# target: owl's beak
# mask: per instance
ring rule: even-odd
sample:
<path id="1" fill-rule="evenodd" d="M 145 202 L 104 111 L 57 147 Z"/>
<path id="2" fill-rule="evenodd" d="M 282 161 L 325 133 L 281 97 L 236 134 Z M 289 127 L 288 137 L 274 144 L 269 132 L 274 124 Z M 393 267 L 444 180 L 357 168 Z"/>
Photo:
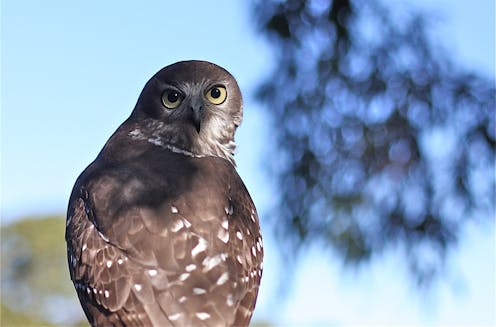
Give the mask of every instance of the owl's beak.
<path id="1" fill-rule="evenodd" d="M 193 113 L 193 121 L 195 128 L 198 133 L 200 133 L 201 123 L 201 114 L 202 106 L 198 104 L 196 104 L 190 107 Z"/>

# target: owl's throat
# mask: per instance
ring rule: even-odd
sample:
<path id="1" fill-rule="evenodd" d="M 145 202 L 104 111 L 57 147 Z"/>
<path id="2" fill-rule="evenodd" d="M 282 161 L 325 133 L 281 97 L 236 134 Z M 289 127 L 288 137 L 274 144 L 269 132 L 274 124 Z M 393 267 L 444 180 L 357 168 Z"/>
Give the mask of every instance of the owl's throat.
<path id="1" fill-rule="evenodd" d="M 200 158 L 205 157 L 219 157 L 228 161 L 235 166 L 234 154 L 236 147 L 235 142 L 231 139 L 210 135 L 206 129 L 202 127 L 201 131 L 191 130 L 185 133 L 184 129 L 178 130 L 177 126 L 166 125 L 161 122 L 148 122 L 145 129 L 137 126 L 127 131 L 127 136 L 133 140 L 146 141 L 158 147 L 187 156 Z"/>

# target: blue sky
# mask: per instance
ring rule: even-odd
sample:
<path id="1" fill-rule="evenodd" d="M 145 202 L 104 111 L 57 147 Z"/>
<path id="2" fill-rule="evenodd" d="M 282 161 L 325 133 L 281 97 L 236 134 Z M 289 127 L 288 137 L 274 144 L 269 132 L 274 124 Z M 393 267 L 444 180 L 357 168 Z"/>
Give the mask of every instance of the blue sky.
<path id="1" fill-rule="evenodd" d="M 28 214 L 63 213 L 73 184 L 77 176 L 94 158 L 109 136 L 130 113 L 145 82 L 163 66 L 183 59 L 204 59 L 223 65 L 237 78 L 245 97 L 245 117 L 237 135 L 238 149 L 237 159 L 239 170 L 262 215 L 273 202 L 272 192 L 276 192 L 262 169 L 264 154 L 270 151 L 270 125 L 266 110 L 254 100 L 255 85 L 272 68 L 270 47 L 256 32 L 246 3 L 239 1 L 150 1 L 144 2 L 103 1 L 50 1 L 2 0 L 1 25 L 1 205 L 2 225 Z M 266 261 L 263 282 L 255 318 L 271 321 L 277 325 L 318 323 L 344 325 L 384 324 L 433 325 L 471 324 L 484 325 L 495 324 L 495 242 L 494 222 L 470 223 L 457 249 L 448 259 L 446 276 L 428 293 L 419 293 L 410 282 L 400 254 L 392 250 L 368 266 L 356 271 L 343 268 L 334 258 L 323 259 L 317 249 L 311 249 L 296 272 L 295 283 L 284 303 L 272 297 L 279 274 L 285 273 L 270 235 L 265 235 Z M 494 1 L 480 0 L 468 2 L 449 0 L 383 1 L 400 10 L 405 6 L 437 11 L 440 19 L 433 37 L 447 48 L 458 63 L 494 78 Z"/>

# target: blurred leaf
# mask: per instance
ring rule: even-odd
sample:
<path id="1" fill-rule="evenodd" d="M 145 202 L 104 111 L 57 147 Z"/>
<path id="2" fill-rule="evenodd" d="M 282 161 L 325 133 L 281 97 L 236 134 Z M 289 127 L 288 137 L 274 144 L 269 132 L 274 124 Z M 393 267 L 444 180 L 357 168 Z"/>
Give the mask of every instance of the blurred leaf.
<path id="1" fill-rule="evenodd" d="M 275 67 L 258 89 L 259 98 L 270 110 L 276 144 L 269 169 L 278 182 L 279 202 L 274 211 L 274 226 L 283 252 L 288 254 L 287 259 L 295 258 L 294 253 L 313 243 L 322 245 L 340 255 L 346 263 L 356 265 L 391 247 L 402 247 L 412 272 L 419 282 L 429 283 L 442 267 L 447 251 L 455 245 L 461 230 L 468 219 L 487 219 L 495 216 L 495 189 L 494 166 L 496 138 L 494 81 L 465 70 L 451 61 L 449 54 L 429 40 L 429 17 L 412 12 L 392 13 L 378 1 L 349 0 L 269 1 L 256 0 L 253 7 L 260 31 L 267 36 L 275 53 Z"/>
<path id="2" fill-rule="evenodd" d="M 6 312 L 6 316 L 2 316 L 2 325 L 15 325 L 17 321 L 22 321 L 26 318 L 39 324 L 43 321 L 57 325 L 61 323 L 65 325 L 72 324 L 85 320 L 68 272 L 64 235 L 65 231 L 65 218 L 60 215 L 40 218 L 27 218 L 7 226 L 3 226 L 0 230 L 2 255 L 1 260 L 2 308 Z"/>
<path id="3" fill-rule="evenodd" d="M 42 325 L 48 327 L 53 325 L 42 321 L 38 321 L 34 320 L 30 316 L 23 314 L 16 313 L 6 307 L 2 303 L 0 307 L 1 310 L 0 315 L 1 320 L 0 321 L 1 325 L 6 327 L 9 326 L 21 326 L 25 327 L 32 326 L 38 326 Z"/>

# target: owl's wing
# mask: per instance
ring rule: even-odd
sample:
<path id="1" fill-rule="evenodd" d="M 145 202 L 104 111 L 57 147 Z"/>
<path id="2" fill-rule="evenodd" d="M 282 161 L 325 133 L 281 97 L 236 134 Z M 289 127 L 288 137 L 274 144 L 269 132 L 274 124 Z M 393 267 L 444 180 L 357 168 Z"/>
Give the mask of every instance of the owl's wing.
<path id="1" fill-rule="evenodd" d="M 98 173 L 77 186 L 69 208 L 67 232 L 68 254 L 71 276 L 86 314 L 94 325 L 105 325 L 111 322 L 117 325 L 135 326 L 146 325 L 164 326 L 169 325 L 247 325 L 252 313 L 261 275 L 262 245 L 255 208 L 243 184 L 232 166 L 222 159 L 206 158 L 196 159 L 189 169 L 184 163 L 175 167 L 174 163 L 166 171 L 152 168 L 142 173 L 127 175 L 117 169 L 112 174 Z M 150 185 L 149 180 L 158 181 Z"/>

